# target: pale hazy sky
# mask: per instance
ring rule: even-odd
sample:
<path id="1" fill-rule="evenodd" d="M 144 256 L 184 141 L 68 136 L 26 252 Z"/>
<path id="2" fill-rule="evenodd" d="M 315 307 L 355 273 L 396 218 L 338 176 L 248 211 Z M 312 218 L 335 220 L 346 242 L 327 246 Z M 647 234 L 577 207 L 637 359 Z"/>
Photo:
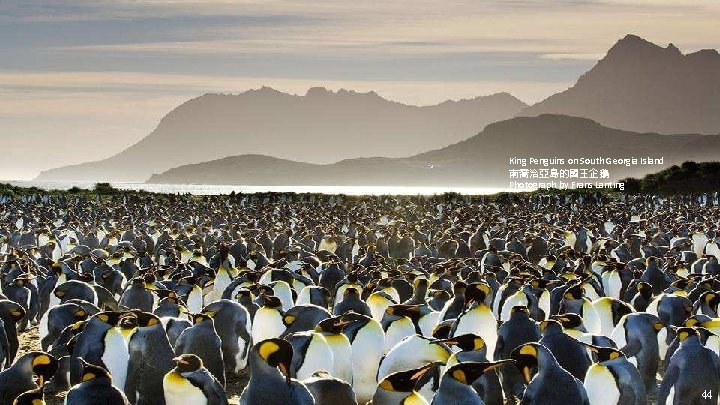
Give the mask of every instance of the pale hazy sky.
<path id="1" fill-rule="evenodd" d="M 527 102 L 534 102 L 569 86 L 626 33 L 633 33 L 659 44 L 675 43 L 683 52 L 720 47 L 720 0 L 522 0 L 500 1 L 462 0 L 284 0 L 0 0 L 0 138 L 4 152 L 0 164 L 0 179 L 32 178 L 39 170 L 108 157 L 147 135 L 167 112 L 185 100 L 208 91 L 238 92 L 264 85 L 295 93 L 304 93 L 309 86 L 320 85 L 334 89 L 375 90 L 386 98 L 414 104 L 424 104 L 507 91 Z"/>

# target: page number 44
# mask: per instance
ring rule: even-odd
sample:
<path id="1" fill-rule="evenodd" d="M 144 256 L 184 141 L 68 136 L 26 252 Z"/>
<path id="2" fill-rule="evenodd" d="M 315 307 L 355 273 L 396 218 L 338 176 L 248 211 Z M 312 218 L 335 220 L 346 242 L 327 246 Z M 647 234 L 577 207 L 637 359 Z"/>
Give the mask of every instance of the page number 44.
<path id="1" fill-rule="evenodd" d="M 703 399 L 712 399 L 712 391 L 710 390 L 704 390 L 702 396 Z"/>

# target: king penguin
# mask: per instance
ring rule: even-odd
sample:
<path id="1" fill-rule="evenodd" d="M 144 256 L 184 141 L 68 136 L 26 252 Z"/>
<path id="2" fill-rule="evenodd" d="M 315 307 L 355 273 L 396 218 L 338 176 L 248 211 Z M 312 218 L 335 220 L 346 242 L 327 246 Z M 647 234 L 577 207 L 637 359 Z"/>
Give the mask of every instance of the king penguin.
<path id="1" fill-rule="evenodd" d="M 492 291 L 488 285 L 480 283 L 475 283 L 467 286 L 465 293 L 466 309 L 462 312 L 453 325 L 451 332 L 451 337 L 469 333 L 474 333 L 482 337 L 488 346 L 488 353 L 494 353 L 497 340 L 497 321 L 490 308 L 485 304 L 485 300 Z"/>
<path id="2" fill-rule="evenodd" d="M 199 357 L 214 376 L 224 386 L 225 384 L 225 368 L 223 359 L 222 346 L 221 340 L 215 329 L 214 322 L 211 316 L 206 313 L 200 313 L 193 316 L 193 326 L 184 330 L 177 339 L 174 350 L 178 354 L 193 354 Z"/>
<path id="3" fill-rule="evenodd" d="M 527 386 L 522 399 L 522 404 L 576 404 L 589 405 L 589 400 L 581 381 L 575 378 L 567 371 L 559 365 L 551 352 L 544 346 L 538 343 L 528 343 L 514 349 L 511 356 L 527 381 Z M 536 375 L 532 375 L 533 368 L 537 370 Z"/>
<path id="4" fill-rule="evenodd" d="M 704 403 L 708 401 L 708 391 L 714 396 L 713 401 L 717 401 L 717 391 L 720 386 L 720 360 L 714 352 L 702 345 L 698 331 L 690 327 L 682 327 L 677 329 L 677 337 L 680 342 L 680 346 L 670 359 L 659 388 L 657 404 Z"/>
<path id="5" fill-rule="evenodd" d="M 277 297 L 271 296 L 264 296 L 264 304 L 257 310 L 252 322 L 251 334 L 253 342 L 259 342 L 266 339 L 280 337 L 286 329 L 284 321 L 284 314 L 281 301 Z"/>
<path id="6" fill-rule="evenodd" d="M 291 378 L 290 371 L 293 355 L 293 348 L 290 343 L 281 339 L 273 338 L 259 342 L 252 347 L 249 358 L 250 380 L 240 396 L 240 405 L 252 405 L 256 404 L 273 405 L 313 405 L 316 401 L 305 385 Z"/>
<path id="7" fill-rule="evenodd" d="M 346 324 L 343 332 L 351 342 L 352 354 L 353 379 L 352 384 L 359 403 L 365 403 L 371 399 L 376 389 L 378 368 L 384 353 L 385 335 L 380 323 L 376 320 L 370 317 L 351 312 L 341 316 L 341 322 Z"/>
<path id="8" fill-rule="evenodd" d="M 218 380 L 203 366 L 203 362 L 199 357 L 192 354 L 184 354 L 172 359 L 176 362 L 176 366 L 163 377 L 162 387 L 166 405 L 227 405 L 227 394 Z"/>
<path id="9" fill-rule="evenodd" d="M 44 352 L 30 352 L 17 359 L 17 360 L 11 367 L 0 372 L 0 405 L 11 405 L 14 399 L 24 392 L 42 387 L 45 382 L 50 380 L 58 368 L 58 362 L 54 357 Z M 37 379 L 37 384 L 35 381 L 35 376 Z"/>
<path id="10" fill-rule="evenodd" d="M 91 405 L 100 404 L 129 405 L 130 403 L 124 393 L 117 387 L 112 384 L 110 373 L 102 367 L 87 363 L 81 359 L 82 365 L 82 382 L 70 389 L 65 399 L 65 405 Z"/>
<path id="11" fill-rule="evenodd" d="M 644 405 L 648 403 L 644 382 L 636 367 L 626 359 L 622 352 L 613 348 L 600 347 L 585 344 L 596 356 L 596 362 L 592 364 L 587 373 L 583 383 L 587 393 L 590 405 L 600 405 L 607 404 L 616 405 L 620 404 L 635 405 Z"/>
<path id="12" fill-rule="evenodd" d="M 419 368 L 396 372 L 387 376 L 380 381 L 376 388 L 372 397 L 372 404 L 393 405 L 428 405 L 428 403 L 416 390 L 419 380 L 437 365 L 431 363 Z"/>
<path id="13" fill-rule="evenodd" d="M 474 388 L 475 381 L 491 373 L 494 374 L 493 370 L 504 364 L 514 362 L 511 360 L 503 360 L 492 363 L 484 362 L 463 362 L 450 367 L 441 379 L 439 387 L 432 401 L 431 405 L 452 405 L 456 404 L 471 405 L 485 405 L 490 403 L 485 401 L 483 397 L 478 395 Z M 501 398 L 501 402 L 491 402 L 498 405 L 503 403 Z"/>

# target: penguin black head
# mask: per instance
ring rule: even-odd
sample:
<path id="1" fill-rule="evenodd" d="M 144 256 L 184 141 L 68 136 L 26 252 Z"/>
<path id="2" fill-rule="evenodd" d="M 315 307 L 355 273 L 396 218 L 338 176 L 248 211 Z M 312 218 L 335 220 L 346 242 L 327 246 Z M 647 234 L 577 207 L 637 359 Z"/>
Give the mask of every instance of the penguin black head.
<path id="1" fill-rule="evenodd" d="M 703 314 L 698 314 L 690 317 L 685 321 L 683 326 L 692 327 L 700 325 L 713 319 L 708 316 Z"/>
<path id="2" fill-rule="evenodd" d="M 111 376 L 107 369 L 100 366 L 88 363 L 81 359 L 83 367 L 82 370 L 82 381 L 89 381 L 94 379 L 101 378 L 110 379 Z"/>
<path id="3" fill-rule="evenodd" d="M 467 385 L 471 385 L 486 372 L 497 368 L 505 364 L 514 362 L 510 359 L 493 362 L 462 362 L 455 365 L 448 369 L 447 374 L 460 383 Z"/>
<path id="4" fill-rule="evenodd" d="M 32 390 L 27 391 L 20 395 L 14 400 L 13 405 L 45 405 L 43 387 L 39 387 Z"/>
<path id="5" fill-rule="evenodd" d="M 176 363 L 176 371 L 181 374 L 187 372 L 193 372 L 198 370 L 203 367 L 203 363 L 201 358 L 196 355 L 192 354 L 183 354 L 173 359 Z"/>
<path id="6" fill-rule="evenodd" d="M 272 338 L 260 342 L 256 345 L 256 349 L 260 357 L 269 365 L 277 368 L 285 377 L 288 384 L 290 383 L 290 368 L 293 356 L 293 349 L 291 344 L 285 340 L 276 338 Z"/>
<path id="7" fill-rule="evenodd" d="M 262 294 L 263 302 L 263 306 L 271 308 L 281 308 L 282 304 L 281 300 L 277 297 L 272 295 L 266 295 Z"/>
<path id="8" fill-rule="evenodd" d="M 394 304 L 396 305 L 391 305 L 386 309 L 386 313 L 390 315 L 400 316 L 404 316 L 408 317 L 412 319 L 418 319 L 421 314 L 421 305 L 416 305 Z"/>
<path id="9" fill-rule="evenodd" d="M 437 339 L 445 339 L 449 338 L 450 334 L 453 324 L 450 322 L 445 321 L 445 322 L 439 324 L 434 328 L 432 332 L 432 336 Z"/>
<path id="10" fill-rule="evenodd" d="M 32 360 L 32 373 L 38 377 L 38 385 L 42 387 L 45 381 L 48 381 L 54 375 L 58 368 L 58 362 L 55 357 L 45 352 L 31 352 Z"/>
<path id="11" fill-rule="evenodd" d="M 9 314 L 12 319 L 16 322 L 18 322 L 24 318 L 26 314 L 26 310 L 21 306 L 14 301 L 6 300 L 2 300 L 0 303 L 0 313 L 5 313 Z"/>
<path id="12" fill-rule="evenodd" d="M 562 323 L 553 319 L 549 319 L 541 322 L 539 326 L 543 336 L 554 333 L 562 332 L 563 328 Z"/>
<path id="13" fill-rule="evenodd" d="M 380 382 L 379 387 L 387 391 L 396 392 L 413 392 L 419 380 L 430 370 L 438 364 L 436 363 L 431 363 L 422 367 L 405 371 L 396 372 L 387 376 Z"/>
<path id="14" fill-rule="evenodd" d="M 609 347 L 602 347 L 584 343 L 580 342 L 582 344 L 592 351 L 596 360 L 596 362 L 600 363 L 617 359 L 625 356 L 621 351 L 615 348 Z"/>
<path id="15" fill-rule="evenodd" d="M 517 313 L 518 314 L 524 314 L 528 316 L 530 315 L 530 312 L 527 306 L 513 306 L 510 313 L 512 315 L 511 316 Z"/>
<path id="16" fill-rule="evenodd" d="M 95 318 L 102 322 L 112 326 L 118 326 L 120 319 L 126 314 L 122 312 L 108 311 L 104 311 L 106 312 L 101 312 L 95 315 Z"/>
<path id="17" fill-rule="evenodd" d="M 515 364 L 524 376 L 526 383 L 530 382 L 538 367 L 538 346 L 542 346 L 538 343 L 529 343 L 516 347 L 511 354 L 511 358 L 515 360 Z"/>
<path id="18" fill-rule="evenodd" d="M 693 336 L 698 337 L 699 339 L 700 335 L 699 333 L 695 328 L 691 327 L 681 327 L 677 328 L 673 328 L 676 333 L 678 341 L 682 343 L 683 342 L 689 338 Z"/>
<path id="19" fill-rule="evenodd" d="M 341 316 L 337 316 L 335 317 L 327 318 L 323 320 L 318 323 L 315 329 L 318 332 L 322 332 L 334 334 L 338 334 L 343 332 L 342 331 L 352 322 L 348 320 L 343 320 Z"/>
<path id="20" fill-rule="evenodd" d="M 238 300 L 245 298 L 253 300 L 253 295 L 251 291 L 245 288 L 240 288 L 236 294 L 235 299 Z"/>
<path id="21" fill-rule="evenodd" d="M 139 311 L 135 312 L 137 325 L 139 327 L 150 327 L 154 325 L 159 324 L 160 322 L 159 318 L 153 314 Z"/>
<path id="22" fill-rule="evenodd" d="M 583 324 L 583 320 L 578 314 L 572 313 L 563 313 L 565 314 L 551 315 L 550 319 L 557 321 L 561 324 L 563 328 L 573 329 L 579 327 Z"/>
<path id="23" fill-rule="evenodd" d="M 208 313 L 200 312 L 202 313 L 193 314 L 192 319 L 193 317 L 193 324 L 197 325 L 198 324 L 212 319 L 212 315 L 211 317 Z"/>
<path id="24" fill-rule="evenodd" d="M 486 344 L 483 338 L 477 335 L 470 333 L 449 338 L 440 340 L 438 341 L 451 346 L 455 345 L 463 351 L 473 351 L 480 350 L 486 348 Z"/>
<path id="25" fill-rule="evenodd" d="M 475 283 L 468 285 L 465 291 L 465 303 L 478 302 L 484 302 L 485 298 L 491 294 L 492 292 L 491 288 L 486 284 L 482 283 Z"/>
<path id="26" fill-rule="evenodd" d="M 361 295 L 356 287 L 348 287 L 343 291 L 343 295 L 344 297 L 355 296 L 359 297 Z"/>

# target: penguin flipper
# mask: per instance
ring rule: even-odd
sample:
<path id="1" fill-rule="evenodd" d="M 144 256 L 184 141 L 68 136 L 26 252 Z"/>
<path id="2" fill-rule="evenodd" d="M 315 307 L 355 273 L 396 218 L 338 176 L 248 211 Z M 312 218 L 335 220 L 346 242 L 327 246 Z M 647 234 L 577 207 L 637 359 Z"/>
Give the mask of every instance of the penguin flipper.
<path id="1" fill-rule="evenodd" d="M 670 390 L 675 384 L 677 380 L 679 373 L 679 368 L 675 365 L 671 364 L 665 372 L 659 387 L 657 395 L 657 404 L 663 404 L 667 403 L 667 398 L 670 392 Z"/>
<path id="2" fill-rule="evenodd" d="M 207 405 L 227 405 L 228 403 L 226 394 L 219 381 L 206 369 L 204 368 L 191 372 L 182 373 L 183 378 L 184 377 L 194 385 L 200 388 L 208 399 Z"/>
<path id="3" fill-rule="evenodd" d="M 619 350 L 624 353 L 626 357 L 634 357 L 638 355 L 642 348 L 642 346 L 638 339 L 632 339 L 628 340 L 627 344 Z"/>
<path id="4" fill-rule="evenodd" d="M 495 348 L 492 359 L 496 361 L 499 360 L 502 353 L 504 349 L 504 340 L 502 336 L 503 335 L 498 334 L 497 340 Z"/>
<path id="5" fill-rule="evenodd" d="M 3 320 L 0 320 L 0 349 L 2 349 L 2 353 L 4 357 L 5 362 L 5 366 L 0 369 L 8 368 L 12 365 L 12 361 L 10 358 L 10 348 L 9 343 L 6 332 L 4 328 Z"/>

